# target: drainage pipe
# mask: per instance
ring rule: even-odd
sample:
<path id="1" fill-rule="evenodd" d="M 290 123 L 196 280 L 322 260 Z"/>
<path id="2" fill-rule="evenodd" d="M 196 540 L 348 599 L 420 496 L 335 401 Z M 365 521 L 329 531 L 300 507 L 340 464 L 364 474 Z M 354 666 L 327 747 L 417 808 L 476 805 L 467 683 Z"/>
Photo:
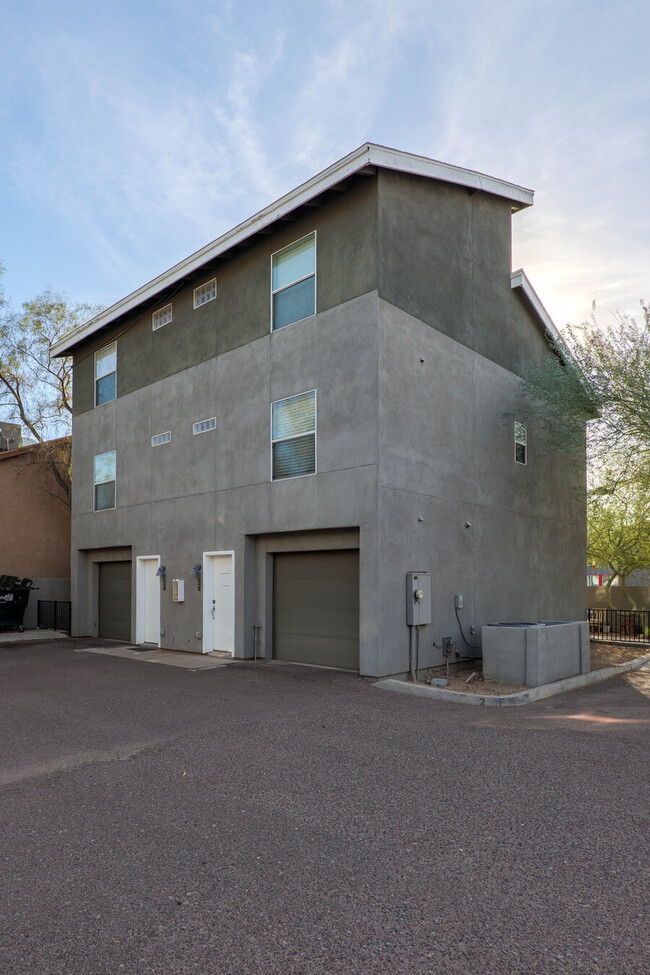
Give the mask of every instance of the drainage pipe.
<path id="1" fill-rule="evenodd" d="M 260 624 L 253 624 L 254 636 L 254 660 L 256 661 L 258 658 L 258 652 L 259 634 Z"/>
<path id="2" fill-rule="evenodd" d="M 416 645 L 415 626 L 409 623 L 409 662 L 410 678 L 412 682 L 417 682 L 416 673 Z"/>

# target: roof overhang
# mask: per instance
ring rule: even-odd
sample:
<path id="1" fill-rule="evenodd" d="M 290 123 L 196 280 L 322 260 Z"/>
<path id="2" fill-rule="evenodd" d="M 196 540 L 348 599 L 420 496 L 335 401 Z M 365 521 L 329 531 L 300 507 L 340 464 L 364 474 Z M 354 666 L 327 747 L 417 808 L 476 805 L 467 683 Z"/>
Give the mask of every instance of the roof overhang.
<path id="1" fill-rule="evenodd" d="M 593 394 L 588 377 L 584 374 L 575 357 L 565 342 L 561 334 L 555 325 L 525 273 L 521 268 L 511 273 L 511 289 L 521 289 L 522 294 L 536 315 L 541 326 L 552 345 L 553 350 L 564 363 L 574 367 L 587 397 L 591 398 L 593 403 Z M 599 416 L 598 412 L 594 407 L 593 418 Z"/>
<path id="2" fill-rule="evenodd" d="M 512 289 L 519 288 L 538 318 L 545 331 L 554 344 L 560 348 L 566 355 L 570 355 L 561 335 L 522 268 L 512 272 L 510 276 Z"/>
<path id="3" fill-rule="evenodd" d="M 477 172 L 409 153 L 367 143 L 279 199 L 270 205 L 110 307 L 54 344 L 51 351 L 54 357 L 69 354 L 75 346 L 87 339 L 120 316 L 125 314 L 243 242 L 348 178 L 364 171 L 374 172 L 374 167 L 388 169 L 459 185 L 473 192 L 481 191 L 510 200 L 512 211 L 517 211 L 533 204 L 534 192 L 529 189 Z"/>

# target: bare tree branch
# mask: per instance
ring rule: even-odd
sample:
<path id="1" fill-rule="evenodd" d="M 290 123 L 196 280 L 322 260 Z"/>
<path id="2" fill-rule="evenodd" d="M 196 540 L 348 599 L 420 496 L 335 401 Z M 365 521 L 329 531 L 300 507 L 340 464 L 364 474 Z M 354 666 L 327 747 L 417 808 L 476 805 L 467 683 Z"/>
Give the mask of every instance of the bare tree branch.
<path id="1" fill-rule="evenodd" d="M 55 341 L 96 315 L 99 309 L 87 304 L 70 302 L 63 296 L 48 291 L 23 304 L 21 313 L 15 313 L 0 290 L 0 419 L 20 423 L 32 438 L 43 447 L 39 460 L 47 466 L 56 493 L 70 504 L 70 471 L 69 460 L 63 463 L 59 449 L 46 449 L 48 441 L 70 433 L 72 409 L 72 363 L 70 358 L 52 359 L 51 348 Z"/>

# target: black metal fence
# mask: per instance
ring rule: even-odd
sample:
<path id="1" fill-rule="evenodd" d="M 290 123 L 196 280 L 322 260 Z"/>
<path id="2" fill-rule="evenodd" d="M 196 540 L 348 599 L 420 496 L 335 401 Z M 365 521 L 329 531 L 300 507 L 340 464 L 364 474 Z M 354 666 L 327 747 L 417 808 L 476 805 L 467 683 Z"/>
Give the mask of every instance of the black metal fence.
<path id="1" fill-rule="evenodd" d="M 43 600 L 38 600 L 37 615 L 37 627 L 42 628 L 59 630 L 70 633 L 71 603 L 65 601 Z"/>
<path id="2" fill-rule="evenodd" d="M 650 610 L 630 610 L 588 609 L 588 616 L 590 627 L 590 635 L 592 639 L 614 642 L 650 642 Z"/>

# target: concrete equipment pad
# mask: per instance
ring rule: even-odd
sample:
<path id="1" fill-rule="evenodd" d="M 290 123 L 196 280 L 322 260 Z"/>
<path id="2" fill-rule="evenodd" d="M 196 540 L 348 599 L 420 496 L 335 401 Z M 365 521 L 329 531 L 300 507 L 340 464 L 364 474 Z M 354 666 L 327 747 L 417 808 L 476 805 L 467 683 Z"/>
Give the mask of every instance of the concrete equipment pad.
<path id="1" fill-rule="evenodd" d="M 173 666 L 193 671 L 211 669 L 227 666 L 230 659 L 210 654 L 202 655 L 180 651 L 157 649 L 146 650 L 139 647 L 109 646 L 89 647 L 75 648 L 75 652 L 84 653 L 92 653 Z"/>

